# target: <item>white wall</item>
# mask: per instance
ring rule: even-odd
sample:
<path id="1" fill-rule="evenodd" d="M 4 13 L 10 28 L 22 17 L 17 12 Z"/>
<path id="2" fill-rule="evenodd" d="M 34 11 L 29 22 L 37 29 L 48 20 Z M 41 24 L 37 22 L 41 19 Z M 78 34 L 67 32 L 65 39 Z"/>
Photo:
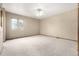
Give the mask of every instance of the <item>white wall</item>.
<path id="1" fill-rule="evenodd" d="M 1 26 L 1 7 L 0 10 L 0 52 L 1 54 L 2 45 L 3 36 L 2 38 L 3 35 L 3 32 Z"/>
<path id="2" fill-rule="evenodd" d="M 0 11 L 0 27 L 1 25 L 1 9 Z"/>
<path id="3" fill-rule="evenodd" d="M 78 23 L 78 9 L 73 9 L 75 10 L 71 10 L 67 12 L 65 12 L 61 14 L 55 15 L 46 19 L 41 20 L 40 24 L 41 22 L 40 26 L 41 28 L 40 33 L 46 35 L 54 36 L 59 37 L 66 38 L 74 40 L 77 40 L 77 34 L 78 32 L 77 31 L 78 27 L 77 29 Z"/>
<path id="4" fill-rule="evenodd" d="M 27 17 L 15 14 L 7 12 L 7 18 L 6 16 L 7 20 L 7 39 L 19 37 L 30 36 L 31 35 L 35 35 L 39 34 L 40 30 L 39 32 L 39 20 L 32 18 Z M 16 30 L 12 30 L 11 27 L 11 18 L 16 18 L 23 19 L 24 23 L 24 29 L 21 31 L 20 29 Z"/>
<path id="5" fill-rule="evenodd" d="M 3 30 L 0 25 L 0 53 L 1 55 L 1 51 L 3 46 L 2 43 L 3 45 Z"/>

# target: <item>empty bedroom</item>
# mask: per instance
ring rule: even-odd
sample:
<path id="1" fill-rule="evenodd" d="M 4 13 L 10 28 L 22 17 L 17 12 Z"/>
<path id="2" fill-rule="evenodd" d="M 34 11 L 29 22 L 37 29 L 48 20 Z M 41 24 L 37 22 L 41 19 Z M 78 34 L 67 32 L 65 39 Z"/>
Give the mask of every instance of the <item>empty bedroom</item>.
<path id="1" fill-rule="evenodd" d="M 0 56 L 78 56 L 78 18 L 79 14 L 78 16 L 79 7 L 77 3 L 0 3 Z"/>

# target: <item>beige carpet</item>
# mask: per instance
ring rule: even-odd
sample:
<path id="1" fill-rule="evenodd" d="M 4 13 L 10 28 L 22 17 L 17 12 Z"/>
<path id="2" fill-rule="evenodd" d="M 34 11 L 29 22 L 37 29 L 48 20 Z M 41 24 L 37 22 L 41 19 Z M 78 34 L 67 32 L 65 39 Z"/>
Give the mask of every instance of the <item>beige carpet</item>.
<path id="1" fill-rule="evenodd" d="M 51 37 L 41 35 L 37 35 L 37 36 L 26 37 L 17 39 L 9 40 L 4 43 L 4 47 L 3 51 L 1 55 L 6 56 L 64 56 L 62 55 L 66 56 L 68 55 L 69 56 L 73 56 L 77 55 L 77 42 L 73 41 L 66 40 L 53 38 Z"/>

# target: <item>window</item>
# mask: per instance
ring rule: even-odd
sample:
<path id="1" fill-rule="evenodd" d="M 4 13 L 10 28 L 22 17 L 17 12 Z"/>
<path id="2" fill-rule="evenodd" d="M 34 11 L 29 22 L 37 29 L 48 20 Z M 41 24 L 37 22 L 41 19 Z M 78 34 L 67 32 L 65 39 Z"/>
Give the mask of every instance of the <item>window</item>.
<path id="1" fill-rule="evenodd" d="M 17 22 L 18 24 L 17 19 L 11 19 L 11 26 L 14 31 L 15 28 L 16 30 L 18 26 Z"/>
<path id="2" fill-rule="evenodd" d="M 23 23 L 24 23 L 22 19 L 19 19 L 19 23 L 18 21 L 19 25 L 19 27 L 22 31 L 23 29 Z"/>
<path id="3" fill-rule="evenodd" d="M 19 29 L 23 30 L 23 23 L 24 23 L 22 19 L 11 19 L 11 26 L 12 30 Z"/>

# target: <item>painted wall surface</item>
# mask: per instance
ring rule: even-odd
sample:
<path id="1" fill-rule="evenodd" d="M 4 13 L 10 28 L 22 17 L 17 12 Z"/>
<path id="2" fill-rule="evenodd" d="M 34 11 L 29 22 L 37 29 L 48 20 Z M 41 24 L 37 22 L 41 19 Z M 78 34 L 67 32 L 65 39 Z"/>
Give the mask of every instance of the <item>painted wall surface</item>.
<path id="1" fill-rule="evenodd" d="M 3 30 L 0 25 L 0 53 L 1 55 L 1 51 L 3 46 L 2 43 L 3 45 Z"/>
<path id="2" fill-rule="evenodd" d="M 11 13 L 7 12 L 7 18 L 6 16 L 7 20 L 7 39 L 19 37 L 30 36 L 31 35 L 35 35 L 39 34 L 40 30 L 39 32 L 39 22 L 40 24 L 39 20 L 36 20 L 36 19 L 23 16 Z M 23 19 L 24 23 L 23 26 L 23 30 L 20 29 L 12 30 L 11 25 L 11 21 L 12 17 L 14 19 Z"/>
<path id="3" fill-rule="evenodd" d="M 78 9 L 73 9 L 75 10 L 71 10 L 67 12 L 65 12 L 61 14 L 53 16 L 43 20 L 41 20 L 40 25 L 40 33 L 46 35 L 54 36 L 59 37 L 66 38 L 74 40 L 77 40 L 77 35 L 78 31 L 77 33 L 78 29 L 77 31 L 78 27 L 77 29 L 78 25 Z"/>
<path id="4" fill-rule="evenodd" d="M 6 39 L 6 13 L 5 8 L 2 8 L 2 20 L 1 18 L 2 22 L 3 32 L 3 41 L 7 40 Z"/>
<path id="5" fill-rule="evenodd" d="M 1 8 L 0 10 L 0 27 L 1 25 Z"/>

